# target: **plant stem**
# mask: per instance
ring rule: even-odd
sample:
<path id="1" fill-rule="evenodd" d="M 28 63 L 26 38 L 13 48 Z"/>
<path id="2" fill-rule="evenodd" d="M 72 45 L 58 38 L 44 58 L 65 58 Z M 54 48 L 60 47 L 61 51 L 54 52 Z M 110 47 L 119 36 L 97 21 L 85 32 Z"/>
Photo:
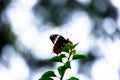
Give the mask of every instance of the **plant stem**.
<path id="1" fill-rule="evenodd" d="M 71 48 L 69 55 L 67 62 L 69 61 L 72 54 L 72 50 Z M 63 78 L 65 73 L 64 71 L 64 73 L 61 77 L 60 80 L 64 79 Z M 65 72 L 66 71 L 67 70 L 66 68 Z"/>
<path id="2" fill-rule="evenodd" d="M 67 61 L 69 61 L 72 54 L 72 50 L 71 48 L 69 56 Z"/>
<path id="3" fill-rule="evenodd" d="M 61 80 L 62 80 L 65 73 L 64 71 L 63 77 L 62 75 L 60 79 Z"/>

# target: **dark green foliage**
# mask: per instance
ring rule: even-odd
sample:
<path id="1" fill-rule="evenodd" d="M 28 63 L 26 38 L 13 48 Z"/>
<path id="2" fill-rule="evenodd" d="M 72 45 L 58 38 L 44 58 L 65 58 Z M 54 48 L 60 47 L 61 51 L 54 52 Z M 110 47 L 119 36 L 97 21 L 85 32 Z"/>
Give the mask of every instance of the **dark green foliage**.
<path id="1" fill-rule="evenodd" d="M 50 77 L 56 77 L 56 76 L 53 71 L 49 71 L 45 72 L 39 80 L 54 80 Z"/>
<path id="2" fill-rule="evenodd" d="M 50 61 L 57 62 L 62 62 L 62 57 L 58 56 L 54 56 L 56 57 L 51 58 Z"/>
<path id="3" fill-rule="evenodd" d="M 79 54 L 74 54 L 72 58 L 73 60 L 80 59 L 87 59 L 89 58 L 85 55 Z"/>
<path id="4" fill-rule="evenodd" d="M 50 61 L 57 62 L 62 62 L 62 58 L 65 58 L 67 56 L 65 54 L 61 54 L 59 55 L 54 57 L 50 59 Z"/>
<path id="5" fill-rule="evenodd" d="M 77 43 L 73 45 L 72 48 L 73 49 L 80 43 Z"/>
<path id="6" fill-rule="evenodd" d="M 79 80 L 79 79 L 75 77 L 71 77 L 67 80 Z"/>
<path id="7" fill-rule="evenodd" d="M 65 72 L 66 68 L 65 66 L 59 66 L 58 69 L 57 69 L 61 77 L 62 76 L 63 76 Z"/>
<path id="8" fill-rule="evenodd" d="M 42 78 L 38 80 L 54 80 L 54 79 L 46 77 Z"/>
<path id="9" fill-rule="evenodd" d="M 63 65 L 67 68 L 71 68 L 70 63 L 70 61 L 68 61 Z"/>
<path id="10" fill-rule="evenodd" d="M 69 48 L 65 47 L 61 49 L 63 52 L 69 53 Z"/>
<path id="11" fill-rule="evenodd" d="M 59 57 L 64 58 L 67 56 L 64 54 L 60 54 Z"/>

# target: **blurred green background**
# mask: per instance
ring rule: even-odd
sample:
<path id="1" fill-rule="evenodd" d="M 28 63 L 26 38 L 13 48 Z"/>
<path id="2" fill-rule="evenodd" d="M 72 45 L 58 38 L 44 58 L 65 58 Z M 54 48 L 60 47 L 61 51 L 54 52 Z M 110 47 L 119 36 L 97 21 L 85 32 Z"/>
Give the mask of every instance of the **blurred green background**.
<path id="1" fill-rule="evenodd" d="M 88 60 L 81 60 L 77 62 L 73 65 L 76 70 L 75 72 L 73 68 L 73 70 L 81 80 L 120 80 L 120 49 L 119 51 L 120 43 L 120 11 L 119 0 L 29 0 L 0 0 L 0 80 L 35 80 L 39 78 L 44 71 L 49 70 L 55 70 L 57 64 L 53 63 L 48 60 L 56 54 L 52 53 L 51 55 L 53 45 L 49 38 L 50 35 L 56 33 L 61 34 L 67 38 L 71 37 L 69 38 L 74 42 L 79 42 L 79 45 L 77 49 L 78 53 L 87 54 L 91 58 Z"/>

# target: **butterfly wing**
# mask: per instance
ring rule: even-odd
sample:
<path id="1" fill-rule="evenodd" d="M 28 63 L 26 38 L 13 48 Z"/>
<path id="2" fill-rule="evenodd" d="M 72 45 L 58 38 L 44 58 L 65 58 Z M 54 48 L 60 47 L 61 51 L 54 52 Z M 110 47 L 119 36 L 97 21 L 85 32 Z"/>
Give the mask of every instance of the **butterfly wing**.
<path id="1" fill-rule="evenodd" d="M 63 36 L 56 34 L 54 34 L 50 36 L 50 38 L 54 45 L 53 50 L 53 52 L 57 54 L 61 53 L 61 48 L 63 48 L 64 47 L 66 43 L 71 42 L 67 40 L 69 39 L 66 40 Z"/>

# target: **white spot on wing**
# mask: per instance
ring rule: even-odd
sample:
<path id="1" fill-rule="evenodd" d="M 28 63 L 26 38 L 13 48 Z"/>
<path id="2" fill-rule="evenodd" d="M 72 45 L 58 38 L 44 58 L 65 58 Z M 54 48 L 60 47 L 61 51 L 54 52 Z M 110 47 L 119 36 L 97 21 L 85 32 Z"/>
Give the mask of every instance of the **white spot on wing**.
<path id="1" fill-rule="evenodd" d="M 57 41 L 60 36 L 58 35 L 55 39 L 53 43 L 56 44 Z"/>

